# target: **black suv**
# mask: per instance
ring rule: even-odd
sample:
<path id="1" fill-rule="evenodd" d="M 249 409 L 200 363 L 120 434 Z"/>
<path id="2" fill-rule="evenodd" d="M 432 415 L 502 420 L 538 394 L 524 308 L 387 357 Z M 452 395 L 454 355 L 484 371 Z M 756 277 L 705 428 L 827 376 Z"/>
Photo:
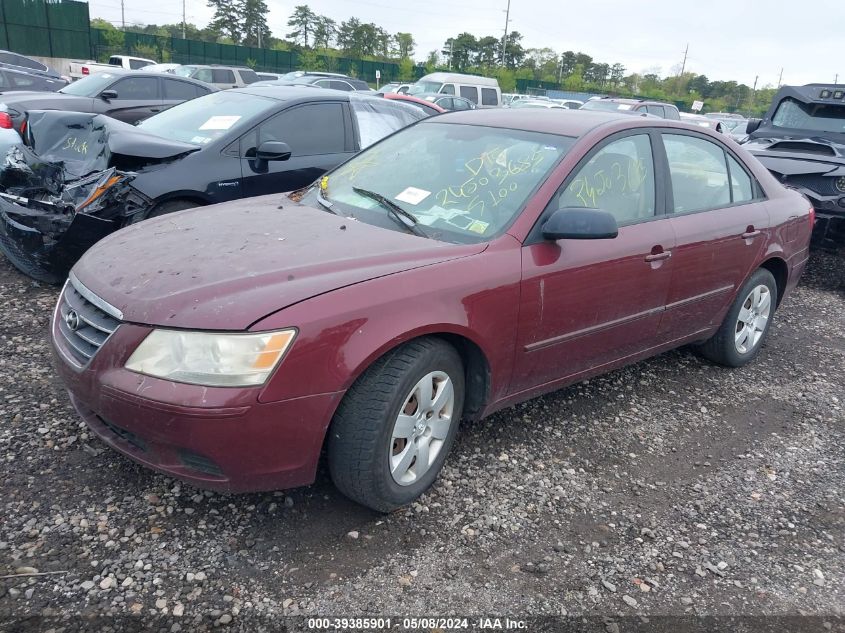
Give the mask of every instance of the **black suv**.
<path id="1" fill-rule="evenodd" d="M 815 208 L 817 220 L 813 236 L 815 245 L 842 246 L 845 242 L 845 88 L 841 85 L 810 84 L 802 86 L 784 86 L 777 92 L 769 109 L 763 119 L 750 119 L 746 129 L 749 136 L 744 146 L 785 185 L 796 189 L 809 198 Z"/>
<path id="2" fill-rule="evenodd" d="M 671 120 L 681 120 L 679 110 L 675 105 L 663 102 L 640 99 L 603 97 L 598 99 L 593 99 L 583 104 L 580 109 L 587 110 L 616 111 L 637 114 L 648 114 Z"/>

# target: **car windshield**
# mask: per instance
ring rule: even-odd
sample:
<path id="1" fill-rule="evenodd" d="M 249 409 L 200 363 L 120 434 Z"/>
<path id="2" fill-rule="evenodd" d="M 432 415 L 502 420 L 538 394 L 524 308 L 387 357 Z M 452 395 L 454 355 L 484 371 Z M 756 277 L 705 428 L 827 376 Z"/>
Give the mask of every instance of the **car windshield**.
<path id="1" fill-rule="evenodd" d="M 83 78 L 67 85 L 57 92 L 76 96 L 91 97 L 96 96 L 116 79 L 118 75 L 107 72 L 100 72 Z"/>
<path id="2" fill-rule="evenodd" d="M 629 110 L 632 108 L 631 104 L 602 100 L 591 100 L 593 101 L 588 101 L 579 109 L 590 110 L 614 111 L 625 110 Z"/>
<path id="3" fill-rule="evenodd" d="M 411 85 L 408 91 L 409 94 L 432 93 L 437 93 L 443 85 L 442 82 L 424 81 L 419 81 Z"/>
<path id="4" fill-rule="evenodd" d="M 223 91 L 206 95 L 175 106 L 140 123 L 139 128 L 156 135 L 185 142 L 204 145 L 228 134 L 230 130 L 240 128 L 254 120 L 256 116 L 273 109 L 279 102 L 273 99 L 247 94 L 229 91 Z"/>
<path id="5" fill-rule="evenodd" d="M 806 104 L 790 98 L 786 98 L 779 105 L 772 119 L 772 125 L 776 127 L 836 133 L 845 133 L 845 106 L 836 104 Z"/>
<path id="6" fill-rule="evenodd" d="M 414 216 L 419 222 L 417 228 L 431 238 L 454 242 L 477 242 L 486 241 L 502 233 L 517 217 L 528 199 L 575 141 L 572 137 L 491 127 L 426 122 L 415 125 L 386 139 L 348 161 L 321 181 L 322 197 L 339 207 L 340 211 L 361 221 L 376 220 L 385 214 L 385 205 L 362 192 L 375 193 Z"/>
<path id="7" fill-rule="evenodd" d="M 177 68 L 173 72 L 174 75 L 185 77 L 190 77 L 197 67 L 195 66 L 182 66 Z"/>

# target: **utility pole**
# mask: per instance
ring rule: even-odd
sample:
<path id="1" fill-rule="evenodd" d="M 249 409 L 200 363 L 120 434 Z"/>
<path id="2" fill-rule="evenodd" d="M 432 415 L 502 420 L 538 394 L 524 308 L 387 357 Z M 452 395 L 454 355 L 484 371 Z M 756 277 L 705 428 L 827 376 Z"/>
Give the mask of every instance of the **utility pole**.
<path id="1" fill-rule="evenodd" d="M 508 0 L 507 4 L 505 25 L 504 28 L 504 33 L 502 43 L 502 66 L 505 67 L 506 65 L 506 46 L 509 18 L 510 0 Z"/>
<path id="2" fill-rule="evenodd" d="M 688 55 L 689 44 L 687 42 L 686 48 L 684 53 L 684 57 L 682 63 L 681 71 L 679 76 L 682 77 L 684 73 L 687 59 Z"/>
<path id="3" fill-rule="evenodd" d="M 452 65 L 453 49 L 454 40 L 450 40 L 449 62 L 449 66 L 448 67 L 450 71 L 452 69 Z"/>
<path id="4" fill-rule="evenodd" d="M 124 4 L 124 0 L 121 0 L 121 14 L 122 30 L 125 31 L 125 21 Z"/>
<path id="5" fill-rule="evenodd" d="M 778 83 L 778 88 L 780 88 L 782 84 L 783 68 L 781 68 Z"/>
<path id="6" fill-rule="evenodd" d="M 186 0 L 182 0 L 182 7 L 183 11 L 182 20 L 182 39 L 186 39 Z"/>

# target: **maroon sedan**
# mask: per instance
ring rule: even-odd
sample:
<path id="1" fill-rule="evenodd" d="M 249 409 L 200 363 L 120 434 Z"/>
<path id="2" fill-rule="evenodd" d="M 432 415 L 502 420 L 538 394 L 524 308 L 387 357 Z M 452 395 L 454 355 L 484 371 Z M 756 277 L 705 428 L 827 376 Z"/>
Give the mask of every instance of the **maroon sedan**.
<path id="1" fill-rule="evenodd" d="M 139 462 L 202 487 L 228 491 L 256 491 L 309 484 L 324 446 L 332 476 L 342 493 L 384 512 L 412 501 L 432 485 L 446 458 L 462 419 L 480 418 L 510 405 L 685 344 L 696 344 L 707 359 L 736 368 L 759 354 L 776 309 L 797 282 L 807 260 L 813 213 L 807 199 L 783 187 L 739 146 L 710 131 L 676 122 L 599 112 L 514 110 L 451 113 L 420 122 L 391 136 L 332 171 L 302 195 L 248 199 L 174 214 L 133 225 L 104 239 L 80 259 L 62 293 L 51 326 L 58 367 L 79 413 L 101 440 Z"/>

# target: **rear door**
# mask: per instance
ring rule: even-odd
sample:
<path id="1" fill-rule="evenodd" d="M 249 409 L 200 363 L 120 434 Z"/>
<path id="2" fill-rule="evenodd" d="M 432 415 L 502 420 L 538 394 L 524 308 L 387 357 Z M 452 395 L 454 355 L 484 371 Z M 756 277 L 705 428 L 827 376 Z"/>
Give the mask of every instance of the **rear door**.
<path id="1" fill-rule="evenodd" d="M 577 207 L 599 209 L 614 214 L 620 229 L 615 239 L 589 240 L 565 239 L 553 242 L 533 237 L 523 249 L 523 275 L 517 361 L 513 375 L 512 392 L 524 391 L 598 369 L 613 362 L 636 355 L 658 344 L 657 330 L 670 287 L 674 238 L 669 218 L 663 213 L 665 206 L 661 171 L 655 171 L 653 144 L 660 141 L 655 135 L 640 130 L 613 136 L 591 152 L 564 182 L 544 213 L 560 208 Z"/>
<path id="2" fill-rule="evenodd" d="M 242 137 L 240 141 L 240 156 L 244 196 L 254 196 L 294 190 L 306 186 L 354 153 L 354 143 L 347 105 L 339 101 L 320 101 L 290 107 L 270 117 Z M 286 161 L 265 161 L 256 158 L 257 149 L 263 141 L 280 141 L 288 144 L 293 154 Z"/>
<path id="3" fill-rule="evenodd" d="M 681 130 L 661 133 L 668 166 L 668 203 L 677 244 L 673 252 L 673 276 L 665 313 L 660 328 L 661 333 L 667 337 L 680 338 L 703 332 L 720 322 L 738 287 L 750 273 L 757 262 L 767 238 L 769 218 L 760 187 L 749 173 L 725 146 L 702 134 Z"/>
<path id="4" fill-rule="evenodd" d="M 162 110 L 162 99 L 160 95 L 159 79 L 155 77 L 143 77 L 124 76 L 110 85 L 107 89 L 117 92 L 117 97 L 108 101 L 98 97 L 93 98 L 94 112 L 106 114 L 114 118 L 130 123 L 142 120 Z"/>

